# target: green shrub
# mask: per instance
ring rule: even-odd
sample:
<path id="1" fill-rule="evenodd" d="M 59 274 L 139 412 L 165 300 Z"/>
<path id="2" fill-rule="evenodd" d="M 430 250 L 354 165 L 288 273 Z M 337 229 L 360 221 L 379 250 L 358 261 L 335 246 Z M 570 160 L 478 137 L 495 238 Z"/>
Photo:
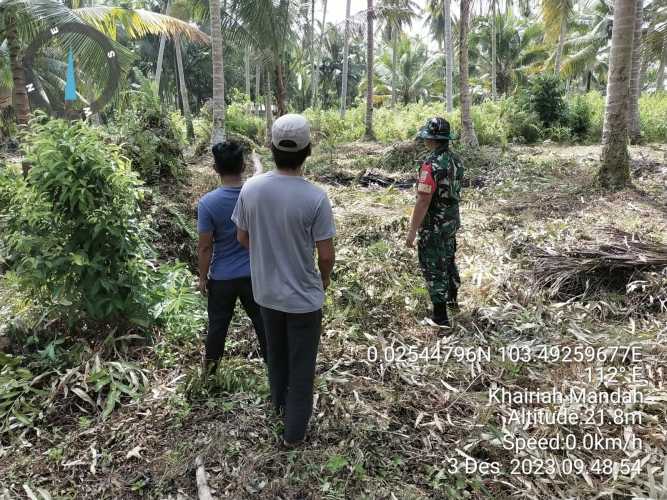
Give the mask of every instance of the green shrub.
<path id="1" fill-rule="evenodd" d="M 553 126 L 555 127 L 550 127 L 543 130 L 542 135 L 543 138 L 554 142 L 561 143 L 565 143 L 572 142 L 573 140 L 572 132 L 570 128 L 565 126 Z"/>
<path id="2" fill-rule="evenodd" d="M 146 307 L 143 302 L 148 273 L 145 257 L 149 250 L 142 235 L 138 203 L 141 193 L 138 180 L 116 146 L 105 143 L 97 130 L 80 121 L 46 120 L 42 117 L 32 120 L 30 132 L 24 138 L 25 156 L 32 166 L 27 179 L 15 177 L 12 184 L 13 193 L 9 198 L 5 214 L 6 232 L 3 238 L 17 260 L 11 265 L 28 296 L 65 310 L 69 319 L 84 315 L 95 320 L 123 317 L 138 319 L 144 316 Z"/>
<path id="3" fill-rule="evenodd" d="M 503 102 L 486 101 L 481 104 L 473 107 L 472 113 L 475 130 L 480 145 L 487 145 L 504 146 L 507 142 L 508 133 L 504 121 L 501 117 L 503 116 Z"/>
<path id="4" fill-rule="evenodd" d="M 652 142 L 667 143 L 667 93 L 662 92 L 651 94 L 645 93 L 640 99 L 640 112 L 641 130 L 645 141 Z"/>
<path id="5" fill-rule="evenodd" d="M 561 80 L 558 76 L 551 73 L 544 73 L 533 78 L 528 89 L 528 97 L 530 105 L 530 109 L 536 113 L 544 127 L 549 127 L 564 123 L 566 118 L 567 106 L 565 100 L 565 89 Z"/>
<path id="6" fill-rule="evenodd" d="M 588 100 L 583 96 L 576 96 L 570 104 L 568 108 L 568 125 L 573 135 L 580 140 L 585 139 L 588 135 L 591 128 L 593 116 L 591 106 Z"/>
<path id="7" fill-rule="evenodd" d="M 241 93 L 234 89 L 232 92 L 232 103 L 226 107 L 225 124 L 225 131 L 229 134 L 236 134 L 249 139 L 255 144 L 262 144 L 265 140 L 265 128 L 263 119 L 253 115 L 249 112 L 250 100 L 245 94 Z M 209 150 L 212 131 L 212 102 L 208 101 L 201 109 L 199 115 L 193 122 L 195 137 L 195 154 L 200 155 Z"/>
<path id="8" fill-rule="evenodd" d="M 186 352 L 196 349 L 195 343 L 199 338 L 199 334 L 205 329 L 207 317 L 205 303 L 201 295 L 194 286 L 195 278 L 182 263 L 161 265 L 154 277 L 151 288 L 151 316 L 161 328 L 162 332 L 161 338 L 156 342 L 155 349 L 162 366 L 172 366 L 180 362 L 184 351 L 181 347 L 187 346 Z"/>
<path id="9" fill-rule="evenodd" d="M 175 121 L 173 113 L 169 113 L 161 103 L 152 81 L 145 79 L 139 88 L 128 91 L 124 97 L 123 104 L 116 113 L 110 130 L 122 147 L 124 154 L 130 159 L 132 167 L 146 183 L 154 183 L 163 177 L 178 178 L 183 175 L 185 165 L 182 151 L 185 145 L 184 125 L 181 120 Z"/>
<path id="10" fill-rule="evenodd" d="M 537 142 L 541 136 L 541 130 L 539 118 L 536 113 L 528 109 L 522 107 L 517 101 L 513 99 L 508 104 L 508 110 L 506 114 L 507 118 L 507 137 L 514 142 L 531 144 Z"/>
<path id="11" fill-rule="evenodd" d="M 265 127 L 262 118 L 252 115 L 249 111 L 251 104 L 250 97 L 234 88 L 231 94 L 231 102 L 226 109 L 226 127 L 227 131 L 236 133 L 247 137 L 259 144 L 263 137 Z"/>

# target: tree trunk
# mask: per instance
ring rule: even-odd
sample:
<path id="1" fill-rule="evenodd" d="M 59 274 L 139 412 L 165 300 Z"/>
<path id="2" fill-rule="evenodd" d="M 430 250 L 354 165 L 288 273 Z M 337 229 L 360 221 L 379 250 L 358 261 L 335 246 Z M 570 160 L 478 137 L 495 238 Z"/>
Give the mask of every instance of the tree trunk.
<path id="1" fill-rule="evenodd" d="M 471 113 L 471 96 L 469 86 L 468 47 L 468 37 L 470 4 L 471 0 L 461 0 L 460 5 L 460 30 L 459 53 L 460 79 L 461 124 L 461 141 L 466 145 L 475 148 L 479 146 L 478 140 L 475 133 Z"/>
<path id="2" fill-rule="evenodd" d="M 250 58 L 250 50 L 246 48 L 244 60 L 245 68 L 245 92 L 249 99 L 250 98 L 251 92 L 251 81 Z"/>
<path id="3" fill-rule="evenodd" d="M 557 76 L 560 74 L 561 64 L 565 40 L 567 29 L 567 18 L 568 17 L 564 16 L 561 22 L 560 30 L 557 48 L 555 57 L 554 68 L 554 72 Z"/>
<path id="4" fill-rule="evenodd" d="M 278 111 L 278 116 L 282 116 L 287 114 L 287 104 L 286 106 L 287 91 L 284 82 L 284 78 L 282 61 L 278 61 L 276 65 L 275 71 L 276 81 L 276 99 Z"/>
<path id="5" fill-rule="evenodd" d="M 159 47 L 158 56 L 154 81 L 158 93 L 159 95 L 161 75 L 163 69 L 164 53 L 166 42 L 166 34 L 162 34 L 160 38 L 160 42 Z"/>
<path id="6" fill-rule="evenodd" d="M 25 74 L 20 55 L 20 48 L 17 29 L 17 21 L 13 7 L 4 7 L 5 21 L 5 36 L 7 41 L 13 84 L 13 101 L 17 121 L 19 125 L 26 125 L 30 117 L 30 110 L 25 78 Z"/>
<path id="7" fill-rule="evenodd" d="M 629 183 L 630 179 L 628 145 L 627 147 L 628 135 L 628 103 L 630 95 L 630 82 L 632 59 L 633 35 L 635 23 L 636 0 L 616 0 L 615 4 L 608 80 L 602 143 L 601 166 L 598 176 L 602 186 L 613 188 L 620 188 Z"/>
<path id="8" fill-rule="evenodd" d="M 315 10 L 316 0 L 311 0 L 310 39 L 310 55 L 311 77 L 311 90 L 311 99 L 310 106 L 314 108 L 314 102 L 313 98 L 315 91 L 316 67 L 315 44 Z"/>
<path id="9" fill-rule="evenodd" d="M 398 31 L 396 27 L 392 27 L 391 30 L 392 56 L 392 107 L 395 107 L 397 103 L 397 72 L 398 56 L 397 52 L 398 50 L 398 40 L 397 33 Z"/>
<path id="10" fill-rule="evenodd" d="M 591 91 L 591 87 L 592 73 L 590 70 L 587 75 L 586 82 L 586 91 L 587 93 Z"/>
<path id="11" fill-rule="evenodd" d="M 636 6 L 635 23 L 634 27 L 632 56 L 630 86 L 630 96 L 628 116 L 628 132 L 631 144 L 638 144 L 641 139 L 641 129 L 640 124 L 639 101 L 641 90 L 640 74 L 641 68 L 641 50 L 642 36 L 643 4 L 642 0 L 636 0 Z"/>
<path id="12" fill-rule="evenodd" d="M 160 41 L 159 45 L 158 56 L 156 67 L 155 78 L 155 84 L 159 96 L 161 75 L 162 74 L 164 57 L 164 53 L 166 42 L 166 33 L 163 33 L 160 37 Z M 165 13 L 166 15 L 169 11 L 170 2 L 167 2 L 167 5 L 165 9 Z"/>
<path id="13" fill-rule="evenodd" d="M 497 85 L 496 76 L 497 72 L 496 68 L 497 56 L 497 45 L 496 22 L 496 0 L 491 0 L 492 8 L 491 35 L 492 38 L 491 43 L 491 71 L 492 99 L 496 101 L 497 95 Z"/>
<path id="14" fill-rule="evenodd" d="M 344 45 L 343 64 L 341 90 L 340 111 L 341 120 L 345 118 L 347 104 L 348 88 L 349 66 L 349 56 L 350 34 L 350 24 L 351 0 L 347 0 L 346 7 L 345 35 Z"/>
<path id="15" fill-rule="evenodd" d="M 256 66 L 255 81 L 255 97 L 254 101 L 258 107 L 261 99 L 262 93 L 260 85 L 261 85 L 261 64 L 258 63 Z"/>
<path id="16" fill-rule="evenodd" d="M 312 103 L 315 108 L 319 108 L 319 75 L 322 56 L 322 51 L 325 33 L 325 27 L 327 8 L 327 0 L 323 0 L 323 14 L 320 38 L 317 50 L 316 62 L 313 74 Z"/>
<path id="17" fill-rule="evenodd" d="M 444 28 L 445 40 L 446 62 L 446 110 L 449 115 L 453 112 L 453 58 L 454 50 L 452 40 L 451 13 L 451 0 L 444 0 Z"/>
<path id="18" fill-rule="evenodd" d="M 665 88 L 664 81 L 665 83 L 665 68 L 667 65 L 667 35 L 664 36 L 662 55 L 661 56 L 660 63 L 658 68 L 656 86 L 656 90 L 663 91 Z"/>
<path id="19" fill-rule="evenodd" d="M 192 118 L 190 110 L 188 94 L 184 74 L 181 45 L 180 39 L 180 35 L 176 34 L 174 36 L 174 43 L 176 56 L 179 84 L 181 91 L 182 106 L 184 117 L 186 122 L 187 134 L 188 139 L 192 140 L 194 136 L 194 131 L 192 122 Z"/>
<path id="20" fill-rule="evenodd" d="M 373 0 L 367 0 L 367 93 L 366 106 L 365 129 L 365 140 L 375 140 L 373 128 L 373 91 L 374 55 L 374 34 L 373 29 L 374 13 Z"/>
<path id="21" fill-rule="evenodd" d="M 265 77 L 265 110 L 266 132 L 266 146 L 270 147 L 271 143 L 273 119 L 272 102 L 271 77 L 270 72 L 268 68 Z"/>
<path id="22" fill-rule="evenodd" d="M 225 91 L 224 70 L 223 39 L 221 19 L 221 9 L 220 0 L 209 0 L 211 24 L 212 60 L 213 68 L 213 104 L 212 108 L 213 124 L 211 139 L 212 146 L 225 140 Z"/>

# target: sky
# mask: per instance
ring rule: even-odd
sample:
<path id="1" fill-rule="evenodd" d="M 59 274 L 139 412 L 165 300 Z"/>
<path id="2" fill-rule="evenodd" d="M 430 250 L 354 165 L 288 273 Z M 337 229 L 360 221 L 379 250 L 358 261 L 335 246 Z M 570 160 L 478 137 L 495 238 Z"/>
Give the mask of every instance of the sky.
<path id="1" fill-rule="evenodd" d="M 337 23 L 345 21 L 346 0 L 328 0 L 327 5 L 327 22 Z M 351 15 L 353 16 L 367 8 L 367 0 L 351 0 Z M 418 19 L 414 22 L 410 33 L 414 34 L 419 33 L 425 33 L 422 30 L 424 20 L 426 16 L 424 15 L 422 19 Z M 321 21 L 322 17 L 322 0 L 317 0 L 316 9 L 316 18 Z M 426 0 L 415 0 L 415 2 L 423 9 L 426 3 Z"/>

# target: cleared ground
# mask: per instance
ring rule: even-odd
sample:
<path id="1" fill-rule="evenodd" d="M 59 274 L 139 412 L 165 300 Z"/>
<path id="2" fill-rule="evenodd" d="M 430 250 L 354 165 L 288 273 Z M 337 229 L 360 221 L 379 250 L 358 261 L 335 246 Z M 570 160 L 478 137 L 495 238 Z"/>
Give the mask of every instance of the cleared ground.
<path id="1" fill-rule="evenodd" d="M 413 251 L 403 245 L 414 194 L 408 185 L 416 169 L 413 150 L 356 143 L 325 151 L 318 149 L 306 173 L 328 190 L 336 214 L 338 263 L 325 308 L 325 324 L 318 366 L 315 410 L 307 446 L 292 452 L 278 447 L 281 424 L 270 411 L 265 374 L 245 318 L 235 322 L 224 366 L 216 381 L 200 379 L 198 341 L 170 368 L 157 367 L 151 344 L 135 344 L 131 355 L 151 379 L 144 397 L 101 420 L 70 404 L 49 417 L 48 424 L 0 449 L 0 497 L 43 489 L 54 498 L 196 498 L 195 456 L 202 455 L 214 495 L 231 498 L 657 498 L 667 494 L 666 444 L 667 276 L 663 259 L 667 254 L 667 167 L 665 145 L 632 148 L 634 188 L 608 194 L 594 185 L 599 147 L 518 147 L 465 155 L 467 172 L 458 256 L 463 284 L 453 329 L 445 334 L 423 322 L 429 302 Z M 643 402 L 535 404 L 495 400 L 496 390 L 570 392 L 570 387 L 593 394 L 641 392 Z M 163 190 L 162 196 L 184 219 L 192 218 L 197 198 L 216 183 L 205 159 L 192 166 L 193 178 L 188 186 Z M 579 422 L 527 424 L 513 420 L 513 411 L 556 410 L 564 406 Z M 172 257 L 193 243 L 180 228 L 163 248 Z M 561 439 L 547 442 L 546 449 L 506 449 L 523 438 Z M 581 359 L 574 353 L 595 353 L 596 360 Z"/>

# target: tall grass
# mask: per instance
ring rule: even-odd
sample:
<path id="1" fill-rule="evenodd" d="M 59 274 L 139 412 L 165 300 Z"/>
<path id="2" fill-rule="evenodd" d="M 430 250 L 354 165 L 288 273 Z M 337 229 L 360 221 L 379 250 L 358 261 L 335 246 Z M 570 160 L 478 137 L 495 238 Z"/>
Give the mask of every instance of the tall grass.
<path id="1" fill-rule="evenodd" d="M 484 145 L 503 145 L 510 141 L 531 142 L 549 139 L 558 142 L 569 142 L 575 140 L 575 135 L 566 123 L 550 128 L 543 128 L 531 118 L 530 114 L 522 112 L 515 98 L 506 98 L 493 102 L 489 101 L 473 106 L 472 113 L 475 127 L 480 143 Z M 379 108 L 374 111 L 374 128 L 377 139 L 383 143 L 412 139 L 427 119 L 434 116 L 442 116 L 448 119 L 457 133 L 460 127 L 460 115 L 457 109 L 450 115 L 445 114 L 442 103 L 418 103 L 394 108 Z M 310 121 L 317 141 L 323 141 L 332 145 L 359 140 L 364 134 L 365 106 L 359 106 L 348 111 L 343 121 L 337 110 L 306 110 L 304 114 Z M 643 95 L 640 100 L 640 106 L 642 133 L 646 142 L 667 142 L 667 93 Z M 601 139 L 604 116 L 605 97 L 598 92 L 591 92 L 583 96 L 568 96 L 568 109 L 573 110 L 576 98 L 588 108 L 590 115 L 589 129 L 576 138 L 581 143 L 598 143 Z M 528 139 L 520 135 L 522 130 L 525 136 L 528 128 L 534 132 Z"/>

